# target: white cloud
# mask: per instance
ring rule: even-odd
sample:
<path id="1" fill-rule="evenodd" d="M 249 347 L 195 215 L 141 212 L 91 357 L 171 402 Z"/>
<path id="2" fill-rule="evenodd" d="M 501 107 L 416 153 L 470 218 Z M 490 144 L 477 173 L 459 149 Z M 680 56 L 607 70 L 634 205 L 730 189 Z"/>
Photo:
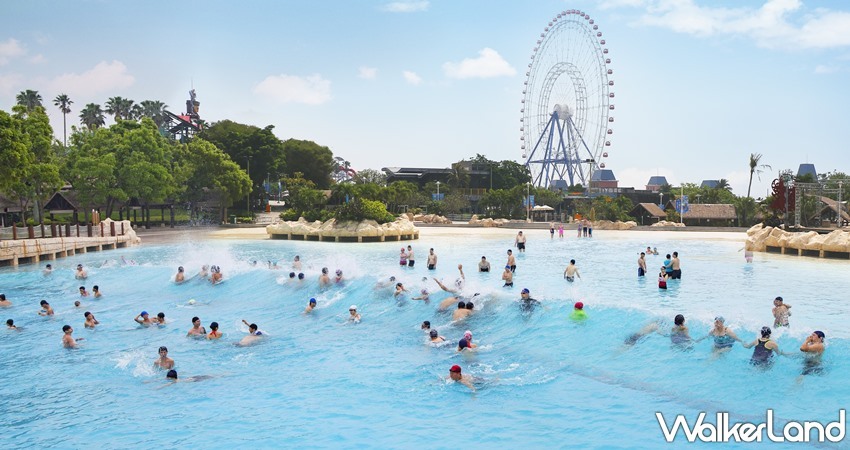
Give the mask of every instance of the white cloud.
<path id="1" fill-rule="evenodd" d="M 135 79 L 128 71 L 126 66 L 120 61 L 114 60 L 110 62 L 103 61 L 83 73 L 67 73 L 56 77 L 48 83 L 48 92 L 58 92 L 83 97 L 92 97 L 101 93 L 109 93 L 115 96 L 117 91 L 130 87 L 135 83 Z"/>
<path id="2" fill-rule="evenodd" d="M 429 6 L 429 1 L 399 1 L 397 2 L 392 2 L 384 5 L 382 9 L 387 12 L 406 13 L 426 11 Z"/>
<path id="3" fill-rule="evenodd" d="M 609 7 L 628 6 L 644 6 L 645 12 L 636 23 L 644 25 L 666 28 L 676 32 L 704 37 L 720 35 L 736 35 L 752 39 L 760 46 L 768 48 L 807 49 L 814 48 L 830 48 L 850 46 L 850 34 L 846 30 L 850 29 L 850 13 L 821 8 L 806 11 L 802 0 L 766 0 L 759 8 L 745 7 L 731 8 L 699 5 L 695 0 L 616 0 L 605 2 Z"/>
<path id="4" fill-rule="evenodd" d="M 646 4 L 646 0 L 604 0 L 599 5 L 600 9 L 611 9 L 625 7 L 641 7 Z"/>
<path id="5" fill-rule="evenodd" d="M 259 95 L 267 96 L 281 103 L 299 103 L 313 105 L 318 105 L 331 101 L 331 82 L 323 78 L 318 74 L 304 77 L 282 74 L 275 76 L 269 76 L 255 86 L 253 92 Z"/>
<path id="6" fill-rule="evenodd" d="M 414 85 L 418 85 L 422 82 L 422 78 L 414 72 L 410 71 L 403 71 L 403 76 L 406 81 L 410 84 Z"/>
<path id="7" fill-rule="evenodd" d="M 480 49 L 478 58 L 465 58 L 460 63 L 447 62 L 442 65 L 445 75 L 451 78 L 463 79 L 472 78 L 487 78 L 503 76 L 512 76 L 516 74 L 516 70 L 494 50 L 489 48 Z"/>
<path id="8" fill-rule="evenodd" d="M 42 55 L 44 54 L 38 54 L 34 56 L 33 56 L 28 59 L 29 62 L 33 64 L 41 64 L 47 62 L 47 59 Z"/>
<path id="9" fill-rule="evenodd" d="M 0 42 L 0 65 L 6 65 L 11 59 L 22 56 L 26 54 L 26 50 L 18 40 L 11 38 L 4 42 Z"/>
<path id="10" fill-rule="evenodd" d="M 359 69 L 359 77 L 363 79 L 375 79 L 377 74 L 377 68 L 367 67 L 362 65 Z"/>
<path id="11" fill-rule="evenodd" d="M 839 71 L 839 69 L 833 66 L 819 65 L 815 67 L 814 72 L 816 74 L 830 74 L 835 73 Z"/>
<path id="12" fill-rule="evenodd" d="M 23 78 L 20 74 L 0 74 L 0 95 L 6 96 L 11 94 L 18 90 L 21 85 Z"/>

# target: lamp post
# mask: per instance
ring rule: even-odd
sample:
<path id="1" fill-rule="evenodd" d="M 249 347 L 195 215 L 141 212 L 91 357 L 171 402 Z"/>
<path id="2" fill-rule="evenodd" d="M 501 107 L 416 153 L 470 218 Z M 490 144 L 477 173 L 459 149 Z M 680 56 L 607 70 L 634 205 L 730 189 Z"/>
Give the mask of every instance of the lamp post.
<path id="1" fill-rule="evenodd" d="M 526 222 L 530 222 L 530 208 L 531 210 L 530 201 L 530 182 L 526 183 L 527 188 L 526 203 L 526 207 L 527 213 Z"/>
<path id="2" fill-rule="evenodd" d="M 587 189 L 587 193 L 588 197 L 590 197 L 592 192 L 592 179 L 593 171 L 595 163 L 595 159 L 590 158 L 592 159 L 586 159 L 582 162 L 590 164 L 589 165 L 589 177 Z"/>
<path id="3" fill-rule="evenodd" d="M 662 210 L 664 210 L 663 205 L 663 192 L 660 192 L 659 190 L 660 199 L 660 203 L 659 205 Z"/>
<path id="4" fill-rule="evenodd" d="M 436 181 L 437 193 L 437 201 L 439 201 L 440 197 L 440 186 L 441 182 L 440 181 Z"/>

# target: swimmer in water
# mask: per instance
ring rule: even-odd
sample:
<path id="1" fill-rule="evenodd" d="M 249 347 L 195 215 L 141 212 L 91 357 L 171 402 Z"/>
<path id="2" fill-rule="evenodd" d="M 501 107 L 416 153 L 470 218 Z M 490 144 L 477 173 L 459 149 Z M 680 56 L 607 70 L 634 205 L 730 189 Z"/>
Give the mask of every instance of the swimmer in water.
<path id="1" fill-rule="evenodd" d="M 515 244 L 519 252 L 525 252 L 526 244 L 526 237 L 524 236 L 522 231 L 519 231 L 515 239 Z"/>
<path id="2" fill-rule="evenodd" d="M 74 303 L 74 306 L 77 308 L 81 307 L 81 302 L 78 300 L 77 299 Z"/>
<path id="3" fill-rule="evenodd" d="M 9 319 L 6 321 L 7 329 L 10 330 L 20 331 L 24 328 L 20 328 L 15 325 L 13 319 Z"/>
<path id="4" fill-rule="evenodd" d="M 540 305 L 539 301 L 535 299 L 530 297 L 530 290 L 524 287 L 521 292 L 520 304 L 520 308 L 525 312 L 530 312 L 534 310 L 536 306 Z"/>
<path id="5" fill-rule="evenodd" d="M 658 288 L 664 290 L 668 289 L 667 288 L 667 282 L 668 276 L 665 270 L 664 266 L 661 266 L 660 271 L 658 277 Z"/>
<path id="6" fill-rule="evenodd" d="M 153 362 L 154 366 L 160 369 L 167 370 L 173 369 L 174 365 L 174 360 L 167 356 L 169 350 L 164 346 L 160 346 L 158 352 L 160 357 Z"/>
<path id="7" fill-rule="evenodd" d="M 88 275 L 87 273 L 84 269 L 82 264 L 78 264 L 76 269 L 75 276 L 76 279 L 86 279 Z"/>
<path id="8" fill-rule="evenodd" d="M 305 275 L 302 273 L 298 273 L 297 279 L 298 277 L 299 282 L 303 282 L 305 278 Z"/>
<path id="9" fill-rule="evenodd" d="M 301 271 L 302 269 L 302 264 L 300 258 L 300 256 L 296 255 L 293 260 L 292 269 L 296 271 Z"/>
<path id="10" fill-rule="evenodd" d="M 774 327 L 785 327 L 789 326 L 789 318 L 791 314 L 789 310 L 791 307 L 791 305 L 785 304 L 782 297 L 778 295 L 773 302 L 774 306 L 772 313 L 775 319 Z"/>
<path id="11" fill-rule="evenodd" d="M 155 318 L 153 319 L 153 323 L 154 323 L 161 326 L 166 325 L 166 321 L 164 312 L 159 312 Z"/>
<path id="12" fill-rule="evenodd" d="M 187 333 L 187 337 L 196 337 L 200 338 L 206 335 L 206 329 L 201 325 L 201 321 L 199 317 L 196 316 L 191 319 L 192 326 Z"/>
<path id="13" fill-rule="evenodd" d="M 396 282 L 396 277 L 394 276 L 390 276 L 388 281 L 386 282 L 380 281 L 375 284 L 374 289 L 383 289 L 392 286 L 394 286 Z"/>
<path id="14" fill-rule="evenodd" d="M 317 302 L 315 298 L 310 298 L 310 299 L 307 306 L 304 311 L 305 315 L 310 313 L 316 308 L 317 304 Z"/>
<path id="15" fill-rule="evenodd" d="M 397 296 L 404 294 L 402 293 L 408 292 L 407 290 L 401 282 L 397 282 L 395 286 L 395 291 L 393 295 L 395 297 L 399 297 Z"/>
<path id="16" fill-rule="evenodd" d="M 183 266 L 179 266 L 176 273 L 174 282 L 175 281 L 177 283 L 181 283 L 185 281 L 184 267 Z"/>
<path id="17" fill-rule="evenodd" d="M 98 285 L 94 285 L 93 288 L 92 294 L 94 298 L 98 298 L 102 297 L 102 294 L 100 290 Z"/>
<path id="18" fill-rule="evenodd" d="M 40 303 L 41 309 L 38 314 L 42 316 L 52 316 L 54 315 L 54 311 L 53 309 L 46 300 L 41 300 Z"/>
<path id="19" fill-rule="evenodd" d="M 574 259 L 571 259 L 569 264 L 566 268 L 564 272 L 564 279 L 570 282 L 574 282 L 576 277 L 581 278 L 576 265 Z"/>
<path id="20" fill-rule="evenodd" d="M 357 306 L 355 305 L 351 305 L 349 309 L 350 317 L 349 315 L 348 321 L 357 324 L 355 323 L 360 323 L 361 319 L 362 319 L 361 315 L 357 312 Z"/>
<path id="21" fill-rule="evenodd" d="M 405 267 L 406 267 L 408 262 L 407 259 L 407 255 L 406 250 L 403 246 L 400 251 L 400 263 L 399 261 L 400 266 Z"/>
<path id="22" fill-rule="evenodd" d="M 80 286 L 79 288 L 79 292 L 81 297 L 88 297 L 89 295 L 89 294 L 86 289 L 85 286 Z"/>
<path id="23" fill-rule="evenodd" d="M 242 346 L 246 346 L 251 345 L 255 343 L 264 337 L 264 335 L 258 328 L 257 324 L 253 323 L 250 324 L 245 320 L 243 318 L 242 323 L 248 326 L 248 335 L 244 337 L 237 345 Z"/>
<path id="24" fill-rule="evenodd" d="M 200 271 L 197 276 L 202 279 L 206 279 L 209 275 L 209 265 L 203 265 Z"/>
<path id="25" fill-rule="evenodd" d="M 0 294 L 0 307 L 8 307 L 12 306 L 12 302 L 8 300 L 7 299 L 5 294 Z"/>
<path id="26" fill-rule="evenodd" d="M 211 284 L 215 285 L 223 281 L 223 275 L 222 275 L 220 267 L 216 265 L 215 265 L 211 267 L 211 274 L 210 278 Z"/>
<path id="27" fill-rule="evenodd" d="M 330 279 L 328 275 L 328 269 L 329 268 L 325 267 L 321 269 L 321 274 L 319 278 L 319 283 L 320 287 L 325 287 L 329 285 L 330 283 Z"/>
<path id="28" fill-rule="evenodd" d="M 431 331 L 431 322 L 426 320 L 421 324 L 420 329 L 425 331 L 426 333 Z"/>
<path id="29" fill-rule="evenodd" d="M 809 335 L 799 349 L 804 353 L 804 367 L 801 376 L 810 375 L 822 375 L 824 370 L 822 366 L 822 357 L 825 347 L 824 345 L 825 335 L 822 331 L 814 331 L 810 336 Z"/>
<path id="30" fill-rule="evenodd" d="M 53 273 L 53 269 L 51 264 L 47 264 L 42 272 L 43 276 L 47 276 Z"/>
<path id="31" fill-rule="evenodd" d="M 429 292 L 428 290 L 424 288 L 420 290 L 420 296 L 410 298 L 412 299 L 410 300 L 421 300 L 425 302 L 425 303 L 429 303 Z"/>
<path id="32" fill-rule="evenodd" d="M 646 325 L 636 332 L 628 336 L 624 341 L 624 345 L 633 346 L 651 333 L 658 332 L 659 326 L 660 321 L 656 321 Z"/>
<path id="33" fill-rule="evenodd" d="M 169 383 L 165 385 L 159 387 L 158 389 L 165 387 L 178 382 L 197 382 L 214 378 L 210 375 L 202 375 L 192 376 L 183 378 L 179 378 L 176 370 L 171 369 L 166 373 L 166 378 Z"/>
<path id="34" fill-rule="evenodd" d="M 337 269 L 335 273 L 336 277 L 335 275 L 334 282 L 337 283 L 341 283 L 343 280 L 343 274 L 342 270 L 338 269 Z"/>
<path id="35" fill-rule="evenodd" d="M 506 265 L 504 269 L 504 271 L 502 275 L 502 279 L 504 282 L 503 287 L 513 287 L 513 272 L 511 271 L 511 267 Z"/>
<path id="36" fill-rule="evenodd" d="M 588 318 L 587 313 L 583 310 L 584 306 L 583 302 L 579 301 L 574 304 L 574 311 L 570 314 L 569 318 L 575 322 L 582 322 Z"/>
<path id="37" fill-rule="evenodd" d="M 429 331 L 429 343 L 434 344 L 445 342 L 446 340 L 444 337 L 440 336 L 438 330 L 434 329 L 433 329 Z"/>
<path id="38" fill-rule="evenodd" d="M 677 314 L 674 319 L 674 325 L 671 330 L 670 338 L 672 344 L 682 347 L 686 347 L 692 345 L 692 339 L 689 334 L 689 330 L 685 323 L 685 317 L 681 314 Z"/>
<path id="39" fill-rule="evenodd" d="M 222 337 L 222 332 L 219 331 L 219 325 L 216 321 L 210 323 L 210 332 L 206 335 L 206 339 L 209 340 L 214 340 L 218 339 Z"/>
<path id="40" fill-rule="evenodd" d="M 438 285 L 441 289 L 447 292 L 452 293 L 456 293 L 459 291 L 456 289 L 447 287 L 439 280 L 435 278 L 432 279 L 438 284 Z"/>
<path id="41" fill-rule="evenodd" d="M 713 348 L 715 352 L 723 352 L 727 351 L 733 347 L 735 342 L 742 342 L 732 330 L 732 329 L 725 325 L 725 320 L 721 315 L 715 318 L 713 328 L 709 331 L 707 335 L 696 340 L 696 343 L 708 338 L 713 338 L 714 342 Z"/>
<path id="42" fill-rule="evenodd" d="M 743 347 L 748 349 L 755 346 L 750 362 L 752 365 L 759 366 L 768 366 L 772 364 L 773 360 L 773 353 L 783 354 L 779 348 L 777 343 L 770 338 L 772 332 L 769 327 L 765 326 L 761 328 L 760 333 L 761 337 L 748 344 L 743 342 Z"/>
<path id="43" fill-rule="evenodd" d="M 490 263 L 487 261 L 485 256 L 482 256 L 481 260 L 478 265 L 479 271 L 480 272 L 490 272 Z"/>
<path id="44" fill-rule="evenodd" d="M 472 311 L 467 309 L 465 301 L 460 301 L 457 305 L 457 309 L 453 312 L 452 319 L 453 321 L 457 321 L 462 320 L 466 318 L 471 315 Z"/>
<path id="45" fill-rule="evenodd" d="M 84 340 L 84 338 L 73 338 L 72 334 L 74 330 L 70 325 L 64 325 L 62 329 L 64 334 L 62 339 L 63 347 L 70 349 L 77 348 L 77 342 Z"/>
<path id="46" fill-rule="evenodd" d="M 462 374 L 462 368 L 458 365 L 453 365 L 450 369 L 448 378 L 446 379 L 463 384 L 474 392 L 476 390 L 472 382 L 473 380 L 472 376 Z"/>
<path id="47" fill-rule="evenodd" d="M 433 248 L 430 248 L 428 257 L 427 258 L 427 266 L 428 270 L 434 270 L 436 269 L 437 261 L 437 256 L 435 253 Z"/>
<path id="48" fill-rule="evenodd" d="M 464 332 L 464 337 L 459 341 L 457 350 L 458 352 L 462 351 L 466 349 L 470 349 L 471 350 L 477 348 L 477 344 L 472 343 L 472 331 L 468 330 Z"/>
<path id="49" fill-rule="evenodd" d="M 644 277 L 647 271 L 647 269 L 645 257 L 645 253 L 641 252 L 637 262 L 638 262 L 638 277 Z"/>
<path id="50" fill-rule="evenodd" d="M 512 250 L 508 249 L 507 252 L 507 260 L 506 265 L 510 270 L 511 272 L 515 272 L 516 267 L 515 258 L 513 254 Z"/>
<path id="51" fill-rule="evenodd" d="M 150 318 L 148 312 L 144 311 L 143 311 L 133 319 L 135 321 L 141 325 L 147 327 L 153 324 L 153 322 Z"/>
<path id="52" fill-rule="evenodd" d="M 91 312 L 85 312 L 84 314 L 85 322 L 84 326 L 85 328 L 94 329 L 98 324 L 99 326 L 99 322 Z"/>
<path id="53" fill-rule="evenodd" d="M 407 245 L 408 261 L 408 266 L 409 268 L 413 268 L 415 264 L 414 253 L 411 245 Z"/>

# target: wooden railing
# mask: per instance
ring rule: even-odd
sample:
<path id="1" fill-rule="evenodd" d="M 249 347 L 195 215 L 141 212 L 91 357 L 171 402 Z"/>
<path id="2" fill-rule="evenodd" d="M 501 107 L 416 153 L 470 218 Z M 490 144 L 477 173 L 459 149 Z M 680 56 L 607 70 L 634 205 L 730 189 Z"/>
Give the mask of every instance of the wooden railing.
<path id="1" fill-rule="evenodd" d="M 112 237 L 125 235 L 128 230 L 124 222 L 103 222 L 96 225 L 88 224 L 83 225 L 77 224 L 54 224 L 46 225 L 42 223 L 35 225 L 30 225 L 22 227 L 15 226 L 0 228 L 0 240 L 42 239 L 47 238 L 74 237 Z"/>

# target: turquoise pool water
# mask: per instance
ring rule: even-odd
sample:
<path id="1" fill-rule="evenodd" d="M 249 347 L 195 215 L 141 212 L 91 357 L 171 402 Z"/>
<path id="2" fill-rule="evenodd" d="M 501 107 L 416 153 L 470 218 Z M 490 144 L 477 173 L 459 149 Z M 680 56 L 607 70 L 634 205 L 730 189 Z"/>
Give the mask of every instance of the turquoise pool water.
<path id="1" fill-rule="evenodd" d="M 398 268 L 399 243 L 341 244 L 276 241 L 194 240 L 82 255 L 54 261 L 55 272 L 45 278 L 39 265 L 0 269 L 0 289 L 14 305 L 0 310 L 3 321 L 11 317 L 23 330 L 1 332 L 0 446 L 4 448 L 163 447 L 169 448 L 290 447 L 458 448 L 657 447 L 665 444 L 654 412 L 667 415 L 727 412 L 736 420 L 763 421 L 768 407 L 782 420 L 834 420 L 850 398 L 847 298 L 850 262 L 758 254 L 753 264 L 745 264 L 738 241 L 678 239 L 676 234 L 630 232 L 599 233 L 592 239 L 550 239 L 547 230 L 529 231 L 528 252 L 518 255 L 514 289 L 502 289 L 501 270 L 514 237 L 509 230 L 485 230 L 475 237 L 426 231 L 413 244 L 417 261 L 415 269 Z M 684 313 L 693 337 L 704 336 L 717 314 L 748 342 L 762 325 L 772 325 L 772 299 L 779 294 L 792 306 L 791 327 L 773 332 L 782 350 L 796 354 L 803 338 L 816 328 L 826 332 L 825 374 L 798 379 L 803 363 L 799 358 L 780 358 L 768 371 L 747 364 L 752 351 L 739 346 L 718 358 L 705 340 L 686 352 L 672 346 L 668 337 L 653 334 L 632 347 L 623 346 L 624 338 L 658 317 L 670 328 L 674 314 Z M 427 275 L 453 282 L 460 262 L 466 269 L 465 293 L 477 293 L 475 315 L 462 324 L 452 324 L 450 314 L 436 311 L 438 302 L 447 297 Z M 680 252 L 684 278 L 660 293 L 654 275 L 664 255 L 648 257 L 651 278 L 636 278 L 636 254 L 650 244 L 663 252 Z M 181 376 L 212 375 L 210 380 L 169 385 L 152 364 L 161 345 L 167 346 Z M 192 275 L 204 264 L 220 265 L 226 282 L 218 286 L 195 280 L 177 286 L 170 281 L 180 264 Z M 415 292 L 424 287 L 432 291 L 430 303 L 394 298 L 390 287 L 374 288 L 393 274 Z M 225 336 L 218 342 L 186 338 L 192 316 L 199 316 L 205 327 L 217 320 Z M 475 392 L 444 379 L 453 364 L 484 380 Z M 241 319 L 257 323 L 268 336 L 256 346 L 233 346 L 246 334 Z M 428 319 L 452 344 L 437 348 L 427 345 L 419 324 Z M 166 327 L 141 328 L 132 320 L 142 310 L 166 313 Z M 343 270 L 346 282 L 321 291 L 317 282 L 321 267 Z M 515 303 L 523 286 L 545 305 L 527 315 Z M 301 255 L 307 280 L 301 284 L 284 282 L 295 254 Z M 85 338 L 79 350 L 64 350 L 60 343 L 64 323 L 74 326 L 75 336 Z M 479 351 L 459 355 L 454 348 L 466 329 L 472 330 Z M 79 285 L 100 285 L 103 299 L 82 299 L 83 307 L 75 309 Z M 567 319 L 574 301 L 583 300 L 590 319 L 579 325 Z M 561 275 L 569 259 L 576 258 L 582 279 L 569 285 Z M 434 247 L 440 259 L 435 272 L 425 270 L 427 248 Z M 357 325 L 345 324 L 349 305 L 356 304 L 364 319 Z M 83 329 L 83 311 L 92 311 L 101 323 L 95 330 Z M 492 261 L 493 273 L 481 274 L 475 269 L 482 254 Z M 55 317 L 37 316 L 41 298 L 54 305 Z M 74 279 L 73 268 L 80 262 L 90 270 L 84 283 Z M 309 316 L 301 314 L 310 296 L 318 299 L 318 309 Z M 268 270 L 266 260 L 279 261 L 285 270 Z M 121 256 L 138 264 L 123 265 Z"/>

